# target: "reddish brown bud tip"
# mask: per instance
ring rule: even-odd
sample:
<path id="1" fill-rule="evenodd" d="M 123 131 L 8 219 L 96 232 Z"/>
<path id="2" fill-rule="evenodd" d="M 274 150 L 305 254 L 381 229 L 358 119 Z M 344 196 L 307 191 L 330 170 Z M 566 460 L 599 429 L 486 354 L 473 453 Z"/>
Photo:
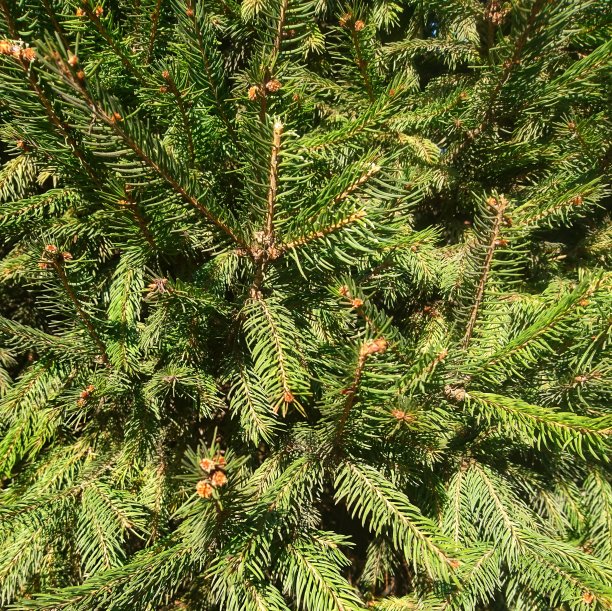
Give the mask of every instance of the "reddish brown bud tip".
<path id="1" fill-rule="evenodd" d="M 206 457 L 201 460 L 199 464 L 202 470 L 208 473 L 212 472 L 215 468 L 215 461 L 207 457 Z"/>
<path id="2" fill-rule="evenodd" d="M 265 86 L 267 91 L 273 93 L 274 93 L 280 90 L 282 86 L 281 82 L 276 79 L 272 79 L 267 82 Z"/>
<path id="3" fill-rule="evenodd" d="M 364 29 L 365 27 L 365 22 L 362 20 L 357 20 L 354 25 L 355 32 L 356 31 L 360 31 Z"/>
<path id="4" fill-rule="evenodd" d="M 211 478 L 211 483 L 213 487 L 219 487 L 223 486 L 228 482 L 227 477 L 223 471 L 218 470 L 214 472 Z"/>
<path id="5" fill-rule="evenodd" d="M 254 85 L 248 88 L 248 96 L 249 100 L 254 101 L 256 100 L 259 94 L 259 87 L 256 85 Z"/>
<path id="6" fill-rule="evenodd" d="M 346 27 L 348 23 L 352 20 L 352 16 L 350 13 L 346 13 L 340 17 L 339 21 L 339 25 L 342 27 Z"/>
<path id="7" fill-rule="evenodd" d="M 590 592 L 585 592 L 582 597 L 583 602 L 585 602 L 587 604 L 591 604 L 594 600 L 594 595 Z"/>
<path id="8" fill-rule="evenodd" d="M 36 53 L 35 49 L 31 48 L 27 48 L 23 50 L 22 50 L 20 55 L 22 59 L 27 61 L 32 62 L 36 59 Z"/>
<path id="9" fill-rule="evenodd" d="M 205 480 L 202 480 L 197 483 L 196 488 L 196 492 L 200 497 L 205 498 L 210 498 L 213 493 L 213 488 L 209 482 Z"/>

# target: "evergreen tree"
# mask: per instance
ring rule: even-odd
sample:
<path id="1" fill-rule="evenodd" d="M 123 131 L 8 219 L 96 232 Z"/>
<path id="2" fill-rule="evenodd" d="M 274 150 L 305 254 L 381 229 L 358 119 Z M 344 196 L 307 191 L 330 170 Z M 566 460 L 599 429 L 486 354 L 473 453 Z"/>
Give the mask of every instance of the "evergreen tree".
<path id="1" fill-rule="evenodd" d="M 608 113 L 612 38 L 609 6 L 596 0 L 361 0 L 351 4 L 321 0 L 0 0 L 0 282 L 0 606 L 13 609 L 287 611 L 539 609 L 612 609 L 612 521 L 610 371 L 612 225 L 606 211 L 611 132 Z"/>

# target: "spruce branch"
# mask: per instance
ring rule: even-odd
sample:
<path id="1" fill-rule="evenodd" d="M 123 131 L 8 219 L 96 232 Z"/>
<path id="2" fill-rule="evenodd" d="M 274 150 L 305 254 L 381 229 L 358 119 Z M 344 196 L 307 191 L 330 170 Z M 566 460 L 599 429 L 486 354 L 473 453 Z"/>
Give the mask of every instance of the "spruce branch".
<path id="1" fill-rule="evenodd" d="M 68 279 L 64 269 L 63 262 L 57 257 L 53 257 L 51 263 L 57 275 L 64 290 L 69 298 L 72 302 L 79 317 L 86 328 L 91 338 L 99 349 L 102 360 L 105 365 L 108 365 L 109 361 L 105 344 L 97 332 L 91 318 L 83 308 L 81 303 L 73 289 Z"/>
<path id="2" fill-rule="evenodd" d="M 151 27 L 147 50 L 146 55 L 146 62 L 148 65 L 151 61 L 158 29 L 161 10 L 162 4 L 162 0 L 156 0 L 155 6 L 151 15 Z"/>
<path id="3" fill-rule="evenodd" d="M 482 265 L 480 279 L 476 289 L 476 293 L 469 317 L 465 332 L 461 344 L 462 348 L 466 349 L 471 339 L 485 292 L 493 261 L 495 250 L 498 244 L 500 230 L 504 219 L 504 215 L 507 204 L 507 200 L 503 196 L 498 198 L 490 198 L 487 203 L 493 208 L 495 214 L 489 237 L 489 242 L 484 261 Z"/>

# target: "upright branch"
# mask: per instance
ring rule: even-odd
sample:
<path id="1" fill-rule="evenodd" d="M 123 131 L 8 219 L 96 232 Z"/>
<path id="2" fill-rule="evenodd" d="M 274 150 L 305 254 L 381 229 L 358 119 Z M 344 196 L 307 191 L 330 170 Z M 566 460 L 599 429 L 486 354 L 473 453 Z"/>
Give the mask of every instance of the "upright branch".
<path id="1" fill-rule="evenodd" d="M 223 100 L 213 76 L 212 64 L 207 52 L 202 32 L 199 26 L 197 16 L 191 0 L 187 0 L 187 14 L 190 19 L 196 38 L 198 49 L 202 58 L 205 72 L 219 115 L 225 126 L 233 142 L 236 144 L 237 140 L 235 129 L 225 111 L 223 105 Z"/>
<path id="2" fill-rule="evenodd" d="M 269 178 L 269 183 L 267 201 L 267 213 L 264 238 L 264 242 L 271 245 L 274 241 L 274 215 L 277 195 L 278 179 L 278 160 L 281 144 L 281 137 L 283 130 L 283 124 L 279 121 L 275 121 L 273 129 L 273 139 L 271 155 Z"/>
<path id="3" fill-rule="evenodd" d="M 256 235 L 256 241 L 250 249 L 251 255 L 256 264 L 255 273 L 251 289 L 251 297 L 256 300 L 262 296 L 260 290 L 263 282 L 265 269 L 269 260 L 277 258 L 279 252 L 275 245 L 275 235 L 274 220 L 278 186 L 278 158 L 281 146 L 281 138 L 283 130 L 283 124 L 279 121 L 275 121 L 273 129 L 273 139 L 271 153 L 267 200 L 266 218 L 263 230 Z"/>
<path id="4" fill-rule="evenodd" d="M 277 57 L 279 55 L 281 47 L 283 34 L 283 29 L 285 24 L 286 16 L 288 5 L 288 0 L 282 0 L 279 14 L 279 18 L 273 48 L 274 57 Z"/>
<path id="5" fill-rule="evenodd" d="M 146 59 L 146 63 L 150 63 L 151 60 L 157 33 L 161 9 L 162 0 L 157 0 L 153 11 L 151 17 L 151 28 L 148 46 Z"/>
<path id="6" fill-rule="evenodd" d="M 361 19 L 355 20 L 349 13 L 341 18 L 340 22 L 342 26 L 349 29 L 355 52 L 355 60 L 363 80 L 370 103 L 375 102 L 375 98 L 371 81 L 367 68 L 368 62 L 364 57 L 359 36 L 359 32 L 364 29 L 365 24 Z"/>
<path id="7" fill-rule="evenodd" d="M 388 347 L 388 341 L 382 337 L 377 339 L 368 341 L 361 345 L 353 378 L 351 385 L 342 391 L 346 398 L 341 416 L 336 427 L 335 439 L 334 446 L 338 449 L 343 437 L 347 422 L 351 411 L 358 399 L 358 393 L 367 360 L 372 355 L 378 353 L 384 353 Z"/>
<path id="8" fill-rule="evenodd" d="M 72 259 L 72 255 L 67 252 L 60 252 L 58 248 L 52 244 L 48 244 L 43 251 L 43 258 L 40 264 L 41 269 L 48 269 L 50 266 L 55 271 L 66 294 L 72 302 L 80 319 L 86 328 L 90 336 L 100 351 L 100 355 L 103 363 L 108 364 L 108 358 L 106 348 L 104 343 L 97 332 L 90 317 L 84 309 L 80 301 L 69 282 L 64 267 L 65 262 Z"/>
<path id="9" fill-rule="evenodd" d="M 193 163 L 195 156 L 195 152 L 190 121 L 184 101 L 183 97 L 169 71 L 164 70 L 161 75 L 167 83 L 170 90 L 173 94 L 180 112 L 184 130 L 186 136 L 191 162 Z"/>
<path id="10" fill-rule="evenodd" d="M 453 150 L 449 152 L 449 159 L 452 161 L 460 154 L 469 143 L 477 138 L 486 128 L 490 121 L 495 116 L 496 103 L 500 94 L 502 89 L 508 80 L 515 66 L 519 64 L 522 52 L 536 22 L 537 17 L 548 0 L 536 0 L 533 5 L 525 27 L 516 42 L 512 56 L 504 62 L 501 74 L 496 84 L 489 97 L 483 117 L 479 125 L 466 133 L 466 138 L 457 145 Z"/>
<path id="11" fill-rule="evenodd" d="M 465 333 L 461 344 L 464 349 L 467 347 L 471 339 L 485 292 L 486 286 L 490 272 L 496 247 L 500 245 L 499 233 L 503 222 L 505 210 L 508 202 L 503 196 L 498 198 L 489 198 L 487 203 L 496 211 L 491 230 L 490 238 L 486 253 L 481 276 L 477 288 L 475 299 L 471 309 Z"/>

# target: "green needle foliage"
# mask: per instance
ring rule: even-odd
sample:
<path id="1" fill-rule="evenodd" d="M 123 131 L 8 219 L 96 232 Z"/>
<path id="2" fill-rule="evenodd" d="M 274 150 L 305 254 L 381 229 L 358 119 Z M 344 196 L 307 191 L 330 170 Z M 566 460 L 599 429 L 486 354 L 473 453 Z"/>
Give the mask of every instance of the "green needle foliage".
<path id="1" fill-rule="evenodd" d="M 609 217 L 611 8 L 597 0 L 232 0 L 0 0 L 0 607 L 8 609 L 256 611 L 599 610 L 612 608 L 611 362 L 612 224 Z"/>

